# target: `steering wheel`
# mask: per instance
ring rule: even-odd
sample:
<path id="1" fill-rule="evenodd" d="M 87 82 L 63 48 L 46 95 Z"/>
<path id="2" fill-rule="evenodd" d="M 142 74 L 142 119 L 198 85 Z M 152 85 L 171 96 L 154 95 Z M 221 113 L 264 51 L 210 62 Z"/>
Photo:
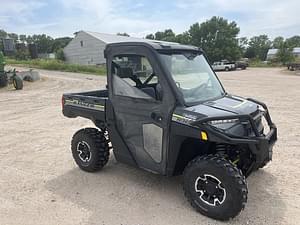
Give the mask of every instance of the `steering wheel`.
<path id="1" fill-rule="evenodd" d="M 146 79 L 142 85 L 145 86 L 155 77 L 155 73 L 153 73 L 155 72 L 151 73 L 151 75 Z"/>

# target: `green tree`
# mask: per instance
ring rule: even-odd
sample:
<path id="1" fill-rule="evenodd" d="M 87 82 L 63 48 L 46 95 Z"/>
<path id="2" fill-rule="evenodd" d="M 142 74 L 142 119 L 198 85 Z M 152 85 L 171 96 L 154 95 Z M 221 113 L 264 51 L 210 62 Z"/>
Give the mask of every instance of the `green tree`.
<path id="1" fill-rule="evenodd" d="M 27 37 L 26 35 L 26 39 L 27 43 L 33 43 L 34 41 L 32 36 L 28 35 Z"/>
<path id="2" fill-rule="evenodd" d="M 197 46 L 201 47 L 206 53 L 211 61 L 218 61 L 223 59 L 234 60 L 238 59 L 241 55 L 241 50 L 239 46 L 237 36 L 240 30 L 236 23 L 237 22 L 230 22 L 222 17 L 218 17 L 214 16 L 209 20 L 200 24 L 196 23 L 191 26 L 189 30 L 189 34 L 191 38 L 191 44 Z"/>
<path id="3" fill-rule="evenodd" d="M 188 32 L 184 32 L 181 34 L 176 35 L 175 40 L 177 42 L 181 44 L 185 44 L 187 45 L 191 44 L 191 38 Z"/>
<path id="4" fill-rule="evenodd" d="M 130 37 L 130 35 L 124 32 L 125 33 L 117 33 L 118 36 L 125 36 Z"/>
<path id="5" fill-rule="evenodd" d="M 239 46 L 243 55 L 244 55 L 247 49 L 248 45 L 248 41 L 247 37 L 242 37 L 238 38 L 238 40 Z"/>
<path id="6" fill-rule="evenodd" d="M 249 46 L 245 54 L 246 57 L 251 58 L 257 58 L 261 60 L 265 60 L 268 50 L 271 48 L 272 44 L 267 35 L 258 35 L 260 36 L 255 36 L 251 38 L 249 42 Z M 250 53 L 252 54 L 249 54 Z"/>
<path id="7" fill-rule="evenodd" d="M 300 47 L 300 36 L 293 36 L 293 37 L 286 39 L 287 46 L 290 48 Z"/>
<path id="8" fill-rule="evenodd" d="M 53 49 L 50 51 L 54 52 L 56 52 L 60 49 L 62 49 L 73 39 L 69 37 L 63 37 L 61 38 L 57 38 L 53 40 L 51 49 Z"/>
<path id="9" fill-rule="evenodd" d="M 19 36 L 19 40 L 23 42 L 24 42 L 28 39 L 26 39 L 26 35 L 24 34 L 20 35 Z"/>
<path id="10" fill-rule="evenodd" d="M 16 41 L 17 39 L 18 41 L 18 36 L 19 38 L 18 34 L 14 33 L 9 33 L 8 36 Z"/>
<path id="11" fill-rule="evenodd" d="M 279 46 L 278 51 L 276 55 L 276 61 L 280 62 L 285 65 L 287 63 L 291 62 L 295 60 L 295 58 L 292 51 L 294 49 L 289 47 L 287 42 L 284 42 Z"/>
<path id="12" fill-rule="evenodd" d="M 7 34 L 4 30 L 0 29 L 0 51 L 3 51 L 3 43 L 2 39 L 6 37 L 7 35 Z"/>
<path id="13" fill-rule="evenodd" d="M 284 42 L 284 38 L 280 36 L 279 36 L 275 38 L 272 43 L 272 47 L 277 49 L 281 47 Z"/>
<path id="14" fill-rule="evenodd" d="M 245 50 L 244 57 L 249 58 L 251 59 L 256 58 L 256 53 L 254 49 L 249 47 Z"/>
<path id="15" fill-rule="evenodd" d="M 64 51 L 63 53 L 63 48 L 59 48 L 61 49 L 57 49 L 57 52 L 56 50 L 55 55 L 56 59 L 63 61 L 65 60 Z"/>
<path id="16" fill-rule="evenodd" d="M 40 35 L 33 35 L 31 38 L 30 36 L 28 37 L 29 43 L 33 42 L 37 44 L 38 53 L 51 53 L 52 51 L 52 45 L 54 41 L 53 38 L 44 34 Z"/>
<path id="17" fill-rule="evenodd" d="M 17 50 L 14 57 L 18 60 L 26 60 L 30 58 L 29 52 L 28 49 L 21 48 Z"/>
<path id="18" fill-rule="evenodd" d="M 148 34 L 148 36 L 147 34 L 145 38 L 148 39 L 154 40 L 155 38 L 156 37 L 152 34 Z"/>
<path id="19" fill-rule="evenodd" d="M 51 37 L 44 34 L 35 34 L 31 36 L 29 34 L 28 36 L 24 34 L 19 35 L 14 33 L 9 34 L 3 30 L 0 29 L 0 50 L 3 49 L 3 44 L 1 39 L 8 37 L 7 36 L 7 35 L 15 40 L 19 39 L 20 41 L 25 42 L 25 41 L 29 44 L 34 42 L 37 46 L 38 53 L 49 53 L 56 52 L 60 49 L 64 48 L 72 39 L 73 38 L 67 37 L 63 37 L 54 39 Z M 28 53 L 29 52 L 20 51 L 15 54 L 19 55 L 15 57 L 19 58 L 26 58 Z"/>
<path id="20" fill-rule="evenodd" d="M 166 29 L 165 31 L 161 32 L 159 31 L 154 34 L 149 34 L 144 37 L 147 39 L 154 40 L 158 40 L 171 42 L 175 42 L 183 44 L 190 44 L 191 42 L 191 38 L 188 32 L 187 31 L 177 35 L 170 29 Z"/>
<path id="21" fill-rule="evenodd" d="M 0 39 L 6 38 L 7 34 L 4 30 L 0 29 Z"/>
<path id="22" fill-rule="evenodd" d="M 178 41 L 176 39 L 176 34 L 171 30 L 173 29 L 167 29 L 163 31 L 158 31 L 154 34 L 150 34 L 146 35 L 145 39 L 157 40 L 170 42 L 174 42 Z"/>
<path id="23" fill-rule="evenodd" d="M 159 40 L 163 41 L 174 42 L 176 41 L 176 36 L 174 32 L 173 33 L 172 29 L 166 29 L 165 31 L 161 32 L 159 31 L 155 33 L 155 40 Z"/>

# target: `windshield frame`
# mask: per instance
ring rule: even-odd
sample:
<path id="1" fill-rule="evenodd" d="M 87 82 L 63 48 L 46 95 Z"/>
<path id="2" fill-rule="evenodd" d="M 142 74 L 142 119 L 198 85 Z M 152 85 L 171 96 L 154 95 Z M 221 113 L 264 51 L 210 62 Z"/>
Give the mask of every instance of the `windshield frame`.
<path id="1" fill-rule="evenodd" d="M 200 50 L 183 50 L 167 49 L 169 50 L 162 49 L 164 50 L 159 50 L 157 51 L 160 59 L 162 62 L 165 68 L 165 70 L 168 74 L 171 79 L 169 80 L 172 82 L 172 86 L 175 87 L 175 90 L 177 94 L 181 99 L 181 103 L 182 101 L 184 105 L 188 107 L 197 105 L 202 104 L 205 102 L 213 101 L 222 98 L 227 95 L 227 93 L 222 83 L 217 75 L 213 69 L 207 57 L 204 53 L 204 52 L 199 49 Z M 165 62 L 165 61 L 162 57 L 162 55 L 168 55 L 179 54 L 183 55 L 189 53 L 203 56 L 207 63 L 211 71 L 213 76 L 215 77 L 221 88 L 223 93 L 220 96 L 208 99 L 190 102 L 187 102 L 184 97 L 182 92 L 181 92 L 177 86 L 172 74 Z"/>

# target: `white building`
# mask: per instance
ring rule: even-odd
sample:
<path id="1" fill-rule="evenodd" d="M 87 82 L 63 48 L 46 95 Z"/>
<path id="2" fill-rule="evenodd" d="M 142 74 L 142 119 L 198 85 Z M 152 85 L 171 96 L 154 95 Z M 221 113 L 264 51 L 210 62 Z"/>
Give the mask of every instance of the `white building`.
<path id="1" fill-rule="evenodd" d="M 293 53 L 296 57 L 300 57 L 300 47 L 297 47 L 293 49 Z"/>
<path id="2" fill-rule="evenodd" d="M 124 42 L 133 41 L 131 42 L 145 41 L 145 39 L 137 38 L 107 34 L 94 32 L 84 31 L 80 31 L 75 34 L 74 38 L 64 49 L 64 54 L 67 62 L 72 64 L 93 65 L 105 64 L 104 51 L 106 44 L 118 42 Z"/>
<path id="3" fill-rule="evenodd" d="M 266 60 L 268 61 L 273 59 L 275 58 L 278 51 L 278 49 L 269 49 L 268 51 Z M 293 49 L 293 52 L 292 52 L 295 57 L 300 57 L 300 47 L 297 47 Z"/>
<path id="4" fill-rule="evenodd" d="M 278 51 L 278 49 L 269 49 L 267 53 L 266 61 L 267 59 L 267 61 L 271 60 L 275 58 Z"/>

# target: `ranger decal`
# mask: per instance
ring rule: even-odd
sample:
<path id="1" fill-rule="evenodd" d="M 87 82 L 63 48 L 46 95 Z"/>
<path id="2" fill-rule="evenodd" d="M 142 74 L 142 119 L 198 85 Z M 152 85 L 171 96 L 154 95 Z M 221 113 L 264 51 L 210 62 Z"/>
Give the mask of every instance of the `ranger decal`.
<path id="1" fill-rule="evenodd" d="M 95 110 L 104 111 L 105 109 L 106 108 L 102 105 L 98 104 L 87 103 L 76 99 L 69 100 L 71 99 L 66 99 L 64 104 L 66 105 L 77 106 L 84 108 L 94 109 Z"/>

